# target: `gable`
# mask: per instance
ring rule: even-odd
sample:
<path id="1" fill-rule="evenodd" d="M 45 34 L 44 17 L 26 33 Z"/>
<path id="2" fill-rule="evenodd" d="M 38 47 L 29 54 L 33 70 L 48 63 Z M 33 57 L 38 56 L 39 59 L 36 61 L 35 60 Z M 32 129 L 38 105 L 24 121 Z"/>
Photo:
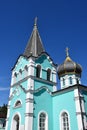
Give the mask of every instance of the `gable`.
<path id="1" fill-rule="evenodd" d="M 36 59 L 35 63 L 38 64 L 40 64 L 43 68 L 44 69 L 48 68 L 52 69 L 54 66 L 53 62 L 48 55 L 44 54 L 42 55 L 37 59 Z"/>
<path id="2" fill-rule="evenodd" d="M 17 61 L 13 69 L 15 71 L 19 71 L 21 68 L 23 71 L 24 67 L 28 64 L 28 61 L 25 57 L 21 56 L 20 56 Z"/>

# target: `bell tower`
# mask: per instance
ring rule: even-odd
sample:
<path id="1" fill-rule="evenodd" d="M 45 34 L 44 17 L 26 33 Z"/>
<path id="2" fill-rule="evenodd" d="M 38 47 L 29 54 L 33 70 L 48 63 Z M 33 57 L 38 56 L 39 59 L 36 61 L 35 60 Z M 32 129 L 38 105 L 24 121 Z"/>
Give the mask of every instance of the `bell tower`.
<path id="1" fill-rule="evenodd" d="M 34 92 L 37 91 L 42 88 L 46 89 L 51 92 L 57 90 L 56 83 L 56 66 L 53 62 L 53 61 L 45 50 L 40 36 L 38 31 L 37 24 L 37 18 L 35 18 L 35 20 L 33 30 L 30 37 L 24 52 L 23 54 L 19 56 L 12 70 L 12 77 L 10 91 L 8 106 L 7 120 L 6 123 L 6 130 L 33 130 L 34 106 Z"/>

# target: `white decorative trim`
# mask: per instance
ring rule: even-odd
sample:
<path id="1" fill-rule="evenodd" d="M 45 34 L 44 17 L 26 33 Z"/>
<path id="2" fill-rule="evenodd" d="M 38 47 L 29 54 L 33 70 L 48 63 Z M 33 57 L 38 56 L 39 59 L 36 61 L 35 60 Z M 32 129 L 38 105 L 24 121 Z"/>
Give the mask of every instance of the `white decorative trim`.
<path id="1" fill-rule="evenodd" d="M 17 114 L 19 117 L 19 130 L 20 130 L 21 118 L 21 116 L 19 112 L 17 112 L 12 116 L 11 125 L 11 130 L 13 130 L 13 125 L 14 127 L 13 122 L 14 118 Z"/>
<path id="2" fill-rule="evenodd" d="M 34 90 L 34 78 L 30 78 L 33 76 L 34 76 L 34 62 L 32 58 L 29 59 L 28 73 L 29 78 L 27 79 L 28 81 L 27 88 L 26 92 L 27 90 L 26 97 L 25 101 L 26 99 L 26 104 L 25 117 L 25 130 L 33 130 L 33 115 L 32 117 L 33 113 L 33 102 L 30 102 L 29 99 L 33 100 L 33 93 L 30 92 Z M 28 89 L 30 91 L 27 91 Z M 32 89 L 31 87 L 32 85 Z"/>
<path id="3" fill-rule="evenodd" d="M 46 111 L 42 110 L 38 113 L 38 123 L 37 130 L 39 130 L 39 117 L 41 113 L 47 114 L 46 115 L 46 129 L 44 130 L 48 130 L 49 129 L 48 126 L 48 115 Z"/>
<path id="4" fill-rule="evenodd" d="M 62 110 L 60 113 L 59 117 L 60 123 L 60 130 L 64 130 L 62 128 L 62 124 L 61 119 L 62 115 L 64 112 L 67 113 L 68 117 L 69 125 L 69 130 L 71 130 L 70 120 L 70 116 L 68 111 L 66 110 Z"/>
<path id="5" fill-rule="evenodd" d="M 60 77 L 60 80 L 61 88 L 64 88 L 75 85 L 76 83 L 77 85 L 77 78 L 79 82 L 79 85 L 81 83 L 80 78 L 80 77 L 74 74 L 67 74 L 65 75 Z M 69 81 L 70 76 L 72 79 L 72 84 L 70 84 L 70 79 Z M 65 80 L 65 85 L 63 85 L 63 77 Z"/>
<path id="6" fill-rule="evenodd" d="M 80 96 L 79 93 L 79 92 L 78 88 L 74 90 L 74 96 L 76 100 L 75 101 L 76 109 L 76 113 L 80 113 L 75 115 L 77 115 L 78 128 L 79 130 L 83 130 L 83 124 L 82 119 L 81 110 L 80 101 L 78 97 Z"/>

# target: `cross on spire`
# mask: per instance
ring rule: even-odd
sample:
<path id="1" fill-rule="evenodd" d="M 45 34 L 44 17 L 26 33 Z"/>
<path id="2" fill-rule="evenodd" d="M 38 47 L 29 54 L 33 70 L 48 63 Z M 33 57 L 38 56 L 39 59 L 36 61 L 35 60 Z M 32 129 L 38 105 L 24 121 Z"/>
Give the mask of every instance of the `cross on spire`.
<path id="1" fill-rule="evenodd" d="M 37 17 L 35 17 L 34 24 L 36 27 L 37 25 Z"/>
<path id="2" fill-rule="evenodd" d="M 66 55 L 68 58 L 69 54 L 69 49 L 70 48 L 66 47 Z"/>

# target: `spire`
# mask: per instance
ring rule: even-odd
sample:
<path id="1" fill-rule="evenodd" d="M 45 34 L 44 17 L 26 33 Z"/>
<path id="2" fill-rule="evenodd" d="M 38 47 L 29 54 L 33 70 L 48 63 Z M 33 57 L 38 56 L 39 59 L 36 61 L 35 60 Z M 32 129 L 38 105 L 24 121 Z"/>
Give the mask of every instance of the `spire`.
<path id="1" fill-rule="evenodd" d="M 24 52 L 24 55 L 28 57 L 32 55 L 32 56 L 37 57 L 43 52 L 45 51 L 40 37 L 37 27 L 37 17 L 36 17 L 34 22 L 34 26 L 33 30 L 31 34 L 31 37 L 30 37 Z"/>

